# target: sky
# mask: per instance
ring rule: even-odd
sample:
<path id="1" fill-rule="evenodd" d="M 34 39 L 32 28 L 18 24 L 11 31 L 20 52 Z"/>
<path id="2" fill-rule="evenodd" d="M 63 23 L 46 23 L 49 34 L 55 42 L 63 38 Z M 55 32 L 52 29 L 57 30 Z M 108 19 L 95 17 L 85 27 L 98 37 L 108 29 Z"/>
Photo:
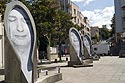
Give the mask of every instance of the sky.
<path id="1" fill-rule="evenodd" d="M 107 28 L 111 29 L 110 24 L 111 24 L 111 20 L 113 16 L 114 12 L 114 0 L 70 0 L 72 1 L 77 5 L 78 5 L 80 10 L 85 17 L 88 17 L 89 22 L 90 26 L 99 26 L 101 29 L 102 25 L 107 25 Z"/>

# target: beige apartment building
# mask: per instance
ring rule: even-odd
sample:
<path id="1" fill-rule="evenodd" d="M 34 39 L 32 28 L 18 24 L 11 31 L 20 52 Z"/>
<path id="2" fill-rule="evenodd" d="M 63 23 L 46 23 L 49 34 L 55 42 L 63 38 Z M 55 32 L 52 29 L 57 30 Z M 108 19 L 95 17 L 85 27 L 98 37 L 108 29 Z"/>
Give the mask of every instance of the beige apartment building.
<path id="1" fill-rule="evenodd" d="M 89 21 L 86 16 L 85 18 L 84 16 L 81 12 L 79 8 L 75 3 L 71 2 L 71 14 L 73 18 L 72 21 L 74 24 L 77 24 L 81 27 L 83 27 L 83 29 L 79 31 L 85 35 L 87 35 L 91 36 L 91 32 L 89 24 Z"/>
<path id="2" fill-rule="evenodd" d="M 71 5 L 71 13 L 73 18 L 72 21 L 74 24 L 78 24 L 80 27 L 80 12 L 79 8 L 76 4 L 72 2 Z"/>
<path id="3" fill-rule="evenodd" d="M 89 21 L 87 17 L 84 17 L 83 22 L 82 21 L 81 25 L 84 25 L 84 29 L 83 30 L 85 35 L 89 35 L 91 38 L 91 29 L 89 25 Z"/>

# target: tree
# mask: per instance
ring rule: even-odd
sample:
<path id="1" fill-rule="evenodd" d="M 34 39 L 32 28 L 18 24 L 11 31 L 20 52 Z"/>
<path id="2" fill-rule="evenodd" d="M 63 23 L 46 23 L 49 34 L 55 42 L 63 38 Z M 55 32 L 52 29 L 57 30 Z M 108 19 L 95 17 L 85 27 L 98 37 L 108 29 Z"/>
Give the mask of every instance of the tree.
<path id="1" fill-rule="evenodd" d="M 99 33 L 96 33 L 95 36 L 96 41 L 97 40 L 98 43 L 99 41 Z"/>
<path id="2" fill-rule="evenodd" d="M 55 17 L 57 30 L 56 31 L 57 35 L 58 33 L 59 42 L 64 42 L 68 41 L 68 37 L 67 39 L 69 32 L 69 30 L 72 26 L 73 28 L 73 23 L 71 21 L 72 18 L 70 14 L 63 11 L 59 9 L 58 12 L 57 16 Z"/>
<path id="3" fill-rule="evenodd" d="M 62 11 L 61 9 L 60 11 L 59 3 L 55 0 L 36 0 L 38 1 L 29 4 L 29 3 L 27 4 L 26 2 L 27 7 L 29 8 L 34 18 L 35 23 L 37 32 L 37 41 L 40 42 L 39 45 L 43 42 L 43 36 L 46 35 L 48 36 L 49 43 L 51 46 L 54 45 L 55 42 L 59 41 L 61 45 L 61 41 L 63 41 L 64 42 L 66 38 L 67 40 L 69 29 L 74 24 L 71 21 L 71 15 L 67 13 Z M 53 36 L 59 37 L 57 38 L 59 39 L 55 41 L 55 40 Z M 48 43 L 46 42 L 44 42 L 44 43 Z M 50 42 L 51 40 L 51 44 Z"/>
<path id="4" fill-rule="evenodd" d="M 0 13 L 2 16 L 2 22 L 4 18 L 4 14 L 6 5 L 6 0 L 0 0 Z"/>
<path id="5" fill-rule="evenodd" d="M 68 35 L 69 29 L 70 28 L 74 25 L 73 24 L 71 21 L 72 18 L 70 14 L 65 12 L 60 9 L 59 4 L 56 0 L 37 0 L 37 1 L 33 3 L 28 5 L 26 4 L 30 10 L 34 18 L 36 26 L 37 32 L 37 36 L 39 40 L 43 34 L 44 35 L 47 34 L 48 35 L 50 40 L 51 40 L 51 45 L 54 45 L 55 41 L 55 38 L 61 38 L 60 42 L 61 41 L 65 41 L 65 38 L 66 40 Z M 57 35 L 59 36 L 56 36 Z"/>
<path id="6" fill-rule="evenodd" d="M 52 34 L 55 33 L 56 30 L 54 17 L 57 15 L 57 11 L 59 7 L 58 2 L 55 0 L 37 0 L 37 1 L 31 4 L 26 4 L 27 6 L 30 10 L 30 12 L 31 12 L 35 22 L 37 32 L 37 36 L 38 40 L 37 38 L 38 41 L 42 36 L 43 35 L 47 34 L 47 35 L 49 38 L 50 39 Z"/>
<path id="7" fill-rule="evenodd" d="M 56 35 L 58 35 L 58 40 L 59 50 L 58 48 L 59 52 L 59 57 L 61 62 L 62 51 L 61 47 L 62 48 L 61 46 L 63 43 L 64 45 L 67 40 L 68 42 L 68 38 L 67 38 L 69 33 L 69 29 L 73 26 L 73 23 L 71 21 L 72 18 L 70 14 L 63 11 L 59 9 L 57 13 L 57 16 L 55 17 L 56 25 L 57 28 Z"/>
<path id="8" fill-rule="evenodd" d="M 110 37 L 110 33 L 109 29 L 105 26 L 106 27 L 100 28 L 100 35 L 102 40 L 105 40 L 109 38 Z"/>
<path id="9" fill-rule="evenodd" d="M 111 27 L 112 28 L 111 31 L 111 35 L 112 37 L 115 33 L 115 14 L 114 14 L 112 19 L 111 22 L 112 22 Z"/>

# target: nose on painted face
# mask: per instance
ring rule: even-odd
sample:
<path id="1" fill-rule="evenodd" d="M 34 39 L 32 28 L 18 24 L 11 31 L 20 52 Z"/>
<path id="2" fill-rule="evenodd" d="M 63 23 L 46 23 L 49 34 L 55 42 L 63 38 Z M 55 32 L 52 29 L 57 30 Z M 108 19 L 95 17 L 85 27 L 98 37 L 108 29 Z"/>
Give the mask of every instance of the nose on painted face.
<path id="1" fill-rule="evenodd" d="M 21 19 L 18 19 L 17 22 L 17 27 L 16 28 L 18 32 L 23 32 L 24 30 L 23 21 L 22 23 Z"/>

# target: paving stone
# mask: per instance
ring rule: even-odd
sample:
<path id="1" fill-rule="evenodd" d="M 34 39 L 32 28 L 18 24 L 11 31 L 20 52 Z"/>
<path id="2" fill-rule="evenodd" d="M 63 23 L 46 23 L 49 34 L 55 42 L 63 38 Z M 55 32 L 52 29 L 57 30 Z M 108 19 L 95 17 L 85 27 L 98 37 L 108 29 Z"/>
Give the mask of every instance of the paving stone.
<path id="1" fill-rule="evenodd" d="M 86 68 L 88 67 L 77 68 L 67 67 L 69 68 L 63 67 L 61 69 L 61 70 L 63 74 L 62 77 L 63 75 L 63 80 L 56 83 L 125 83 L 125 58 L 120 58 L 116 56 L 114 57 L 106 56 L 104 57 L 100 57 L 102 58 L 98 61 L 96 61 L 93 63 L 93 67 Z"/>

